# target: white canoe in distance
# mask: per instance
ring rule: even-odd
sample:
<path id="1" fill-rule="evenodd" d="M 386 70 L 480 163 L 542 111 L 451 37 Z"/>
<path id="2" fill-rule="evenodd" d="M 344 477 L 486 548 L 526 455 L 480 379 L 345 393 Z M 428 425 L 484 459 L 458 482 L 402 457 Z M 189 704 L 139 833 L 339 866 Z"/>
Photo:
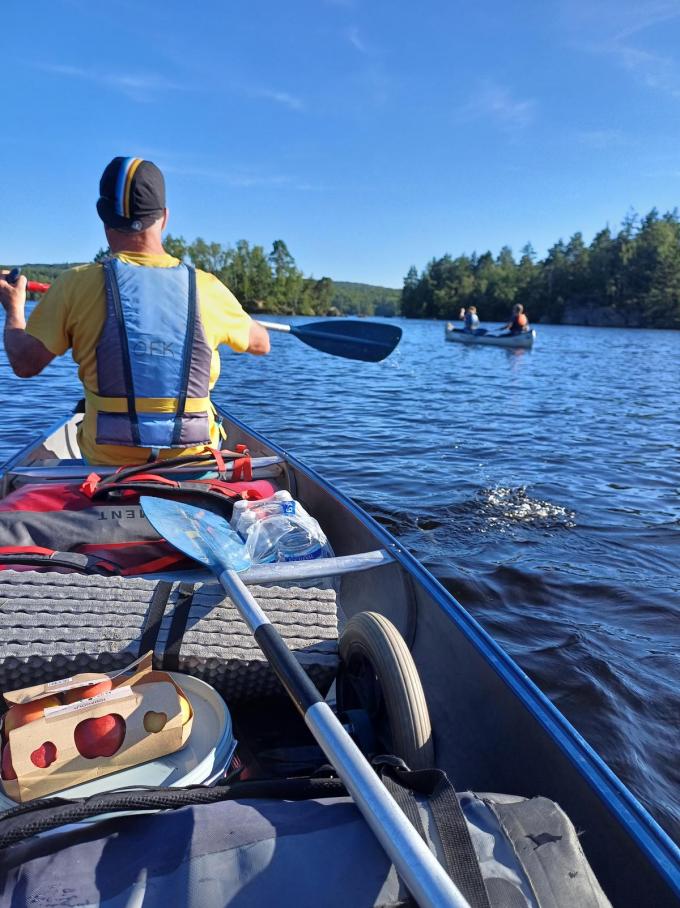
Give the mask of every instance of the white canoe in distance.
<path id="1" fill-rule="evenodd" d="M 481 345 L 498 346 L 512 348 L 531 348 L 536 337 L 536 331 L 532 330 L 515 335 L 505 334 L 501 335 L 489 333 L 485 334 L 476 334 L 455 328 L 450 329 L 446 326 L 445 335 L 447 341 L 472 345 Z"/>

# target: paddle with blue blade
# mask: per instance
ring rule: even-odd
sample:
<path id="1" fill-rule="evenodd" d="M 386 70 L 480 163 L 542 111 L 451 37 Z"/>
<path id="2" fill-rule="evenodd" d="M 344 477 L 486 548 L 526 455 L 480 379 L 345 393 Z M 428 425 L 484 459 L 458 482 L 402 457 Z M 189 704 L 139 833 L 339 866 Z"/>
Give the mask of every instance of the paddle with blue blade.
<path id="1" fill-rule="evenodd" d="M 402 331 L 400 327 L 379 322 L 365 321 L 353 319 L 339 319 L 328 321 L 307 323 L 302 325 L 292 325 L 280 323 L 258 322 L 265 328 L 272 331 L 289 333 L 308 345 L 322 352 L 341 357 L 369 362 L 379 362 L 391 354 L 401 339 Z"/>
<path id="2" fill-rule="evenodd" d="M 265 328 L 272 331 L 290 334 L 309 346 L 322 352 L 349 359 L 370 362 L 379 362 L 389 356 L 397 346 L 402 336 L 402 331 L 400 327 L 378 322 L 372 322 L 349 319 L 340 319 L 336 321 L 307 323 L 302 325 L 292 325 L 281 323 L 259 322 Z M 27 292 L 47 292 L 51 284 L 28 281 Z M 14 268 L 8 275 L 9 282 L 15 284 L 20 274 L 20 268 Z"/>
<path id="3" fill-rule="evenodd" d="M 223 518 L 211 512 L 172 500 L 143 496 L 140 501 L 147 519 L 169 543 L 214 573 L 251 631 L 276 675 L 292 699 L 314 737 L 335 769 L 364 817 L 419 905 L 428 908 L 469 908 L 468 904 L 436 858 L 384 786 L 364 756 L 310 680 L 239 576 L 238 571 L 247 567 L 247 559 L 240 557 L 238 551 L 239 539 Z"/>

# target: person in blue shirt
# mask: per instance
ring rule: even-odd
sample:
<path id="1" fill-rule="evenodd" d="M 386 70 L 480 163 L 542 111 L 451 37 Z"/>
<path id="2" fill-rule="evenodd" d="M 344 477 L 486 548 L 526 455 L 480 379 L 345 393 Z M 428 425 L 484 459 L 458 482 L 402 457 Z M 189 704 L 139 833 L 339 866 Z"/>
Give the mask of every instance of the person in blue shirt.
<path id="1" fill-rule="evenodd" d="M 479 327 L 479 319 L 477 315 L 477 311 L 476 306 L 468 306 L 466 310 L 462 310 L 462 315 L 464 322 L 464 330 L 469 333 L 474 333 Z"/>

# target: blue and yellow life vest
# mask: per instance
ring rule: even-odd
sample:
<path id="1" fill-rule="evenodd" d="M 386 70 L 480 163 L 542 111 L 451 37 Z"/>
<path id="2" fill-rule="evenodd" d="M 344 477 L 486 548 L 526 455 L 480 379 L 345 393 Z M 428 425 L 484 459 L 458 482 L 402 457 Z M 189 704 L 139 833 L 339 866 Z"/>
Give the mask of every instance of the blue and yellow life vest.
<path id="1" fill-rule="evenodd" d="M 96 350 L 97 373 L 99 393 L 87 392 L 87 405 L 97 410 L 96 443 L 161 449 L 190 447 L 210 443 L 209 384 L 212 353 L 200 317 L 194 268 L 185 265 L 167 268 L 130 265 L 113 258 L 103 262 L 106 291 L 106 317 Z"/>

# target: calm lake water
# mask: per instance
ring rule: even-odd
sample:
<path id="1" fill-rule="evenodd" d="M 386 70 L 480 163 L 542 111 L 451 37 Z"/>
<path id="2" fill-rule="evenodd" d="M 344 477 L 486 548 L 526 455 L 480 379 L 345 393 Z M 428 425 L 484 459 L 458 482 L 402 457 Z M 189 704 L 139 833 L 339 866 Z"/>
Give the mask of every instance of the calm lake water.
<path id="1" fill-rule="evenodd" d="M 444 341 L 444 323 L 403 321 L 404 337 L 397 351 L 382 364 L 365 364 L 324 356 L 288 336 L 274 335 L 272 355 L 263 361 L 224 352 L 222 377 L 214 395 L 216 401 L 313 466 L 361 504 L 409 547 L 509 652 L 565 714 L 676 840 L 680 837 L 680 332 L 540 326 L 533 351 L 461 347 Z M 25 382 L 14 377 L 0 353 L 0 388 L 6 407 L 0 459 L 4 459 L 79 399 L 79 387 L 71 361 L 52 364 L 43 376 Z"/>

